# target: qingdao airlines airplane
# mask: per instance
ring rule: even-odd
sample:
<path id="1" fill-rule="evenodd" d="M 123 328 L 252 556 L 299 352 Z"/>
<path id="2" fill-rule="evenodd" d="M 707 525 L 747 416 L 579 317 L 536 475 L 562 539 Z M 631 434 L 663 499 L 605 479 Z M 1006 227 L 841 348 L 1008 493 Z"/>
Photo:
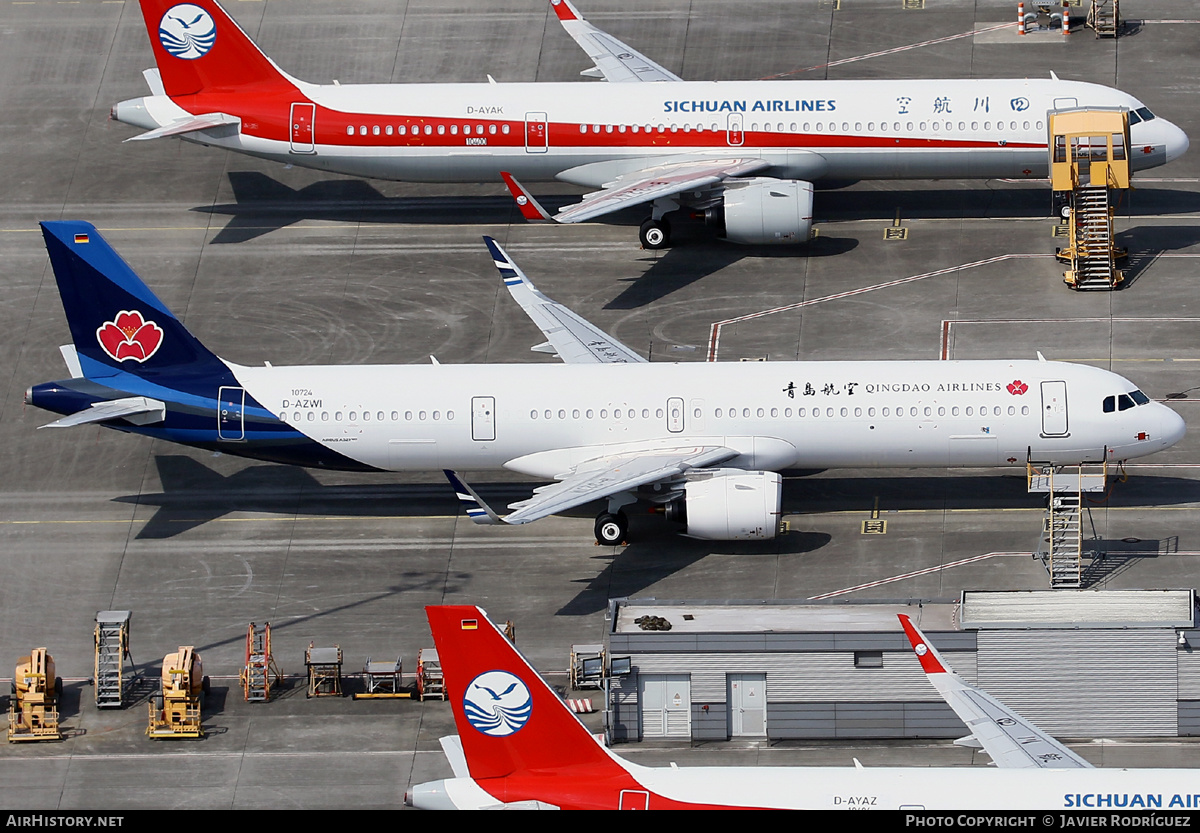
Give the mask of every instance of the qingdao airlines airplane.
<path id="1" fill-rule="evenodd" d="M 132 433 L 261 460 L 344 470 L 446 470 L 474 522 L 518 525 L 595 501 L 607 501 L 596 522 L 597 541 L 611 545 L 623 541 L 629 524 L 624 508 L 642 500 L 683 524 L 687 535 L 708 540 L 769 539 L 777 535 L 781 505 L 781 471 L 794 468 L 1004 466 L 1127 460 L 1169 447 L 1184 435 L 1183 419 L 1120 376 L 1091 366 L 1037 360 L 653 363 L 539 292 L 495 240 L 484 238 L 507 288 L 548 339 L 533 349 L 557 354 L 562 364 L 343 366 L 245 366 L 222 360 L 198 342 L 88 222 L 45 222 L 41 226 L 74 342 L 62 350 L 73 378 L 33 386 L 25 401 L 63 416 L 54 427 L 95 423 Z M 502 516 L 485 504 L 453 471 L 503 468 L 551 482 Z"/>
<path id="2" fill-rule="evenodd" d="M 1162 165 L 1186 151 L 1187 135 L 1128 94 L 1101 85 L 1057 79 L 778 81 L 687 82 L 584 20 L 569 0 L 550 0 L 561 23 L 595 64 L 583 73 L 608 82 L 316 85 L 292 78 L 265 56 L 215 0 L 140 0 L 157 67 L 144 73 L 153 95 L 115 104 L 113 118 L 148 131 L 132 138 L 145 140 L 171 136 L 294 165 L 380 179 L 438 182 L 489 182 L 504 178 L 526 217 L 574 224 L 639 204 L 651 208 L 640 237 L 648 249 L 668 246 L 672 211 L 701 216 L 726 240 L 751 244 L 797 244 L 809 239 L 813 212 L 814 180 L 1048 177 L 1047 112 L 1081 107 L 1126 109 L 1131 126 L 1128 152 L 1134 171 Z M 519 183 L 555 179 L 594 189 L 580 201 L 551 216 Z"/>
<path id="3" fill-rule="evenodd" d="M 973 734 L 968 739 L 988 753 L 997 768 L 967 767 L 938 768 L 852 767 L 645 767 L 620 758 L 600 744 L 477 606 L 431 606 L 426 609 L 459 735 L 441 739 L 455 777 L 413 786 L 406 794 L 406 804 L 425 809 L 902 809 L 914 810 L 1195 809 L 1200 802 L 1194 769 L 1100 770 L 985 693 L 956 675 L 906 614 L 898 617 L 927 676 Z"/>

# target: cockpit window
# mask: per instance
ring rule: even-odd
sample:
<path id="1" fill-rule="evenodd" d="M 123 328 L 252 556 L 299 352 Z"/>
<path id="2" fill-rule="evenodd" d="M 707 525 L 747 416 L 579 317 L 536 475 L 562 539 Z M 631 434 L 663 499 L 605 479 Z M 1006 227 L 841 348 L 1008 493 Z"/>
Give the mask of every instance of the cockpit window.
<path id="1" fill-rule="evenodd" d="M 1129 394 L 1138 406 L 1144 405 L 1150 402 L 1149 397 L 1139 390 L 1136 389 Z"/>
<path id="2" fill-rule="evenodd" d="M 1109 396 L 1104 398 L 1103 403 L 1103 413 L 1111 413 L 1115 411 L 1116 407 L 1116 396 Z"/>
<path id="3" fill-rule="evenodd" d="M 1144 121 L 1149 121 L 1155 119 L 1156 117 L 1147 107 L 1141 107 L 1134 111 Z"/>
<path id="4" fill-rule="evenodd" d="M 1118 409 L 1121 411 L 1127 410 L 1135 407 L 1135 403 L 1129 394 L 1121 394 L 1118 398 Z"/>
<path id="5" fill-rule="evenodd" d="M 1142 118 L 1138 115 L 1137 111 L 1129 111 L 1128 116 L 1129 125 L 1132 126 L 1137 124 L 1141 122 Z"/>

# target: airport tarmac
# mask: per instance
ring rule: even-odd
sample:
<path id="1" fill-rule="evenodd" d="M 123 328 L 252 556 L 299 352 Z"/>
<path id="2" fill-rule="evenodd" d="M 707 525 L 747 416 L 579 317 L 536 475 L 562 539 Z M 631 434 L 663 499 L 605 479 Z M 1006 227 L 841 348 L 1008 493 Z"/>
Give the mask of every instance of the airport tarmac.
<path id="1" fill-rule="evenodd" d="M 639 211 L 569 228 L 526 225 L 501 185 L 417 185 L 359 180 L 284 167 L 172 140 L 123 144 L 136 131 L 107 119 L 112 103 L 146 93 L 140 72 L 153 64 L 139 10 L 133 0 L 0 0 L 0 345 L 12 363 L 0 389 L 4 477 L 0 487 L 0 679 L 34 646 L 48 646 L 66 683 L 63 743 L 0 745 L 0 807 L 44 810 L 170 808 L 396 808 L 409 784 L 450 775 L 436 740 L 453 728 L 447 703 L 306 698 L 300 676 L 307 645 L 341 645 L 347 671 L 399 654 L 411 675 L 420 648 L 430 645 L 424 605 L 473 602 L 516 626 L 518 646 L 560 684 L 571 644 L 602 641 L 607 599 L 628 596 L 674 599 L 954 599 L 962 589 L 1044 589 L 1046 571 L 1030 555 L 1042 523 L 1042 499 L 1025 493 L 1024 471 L 829 471 L 788 477 L 783 495 L 789 533 L 761 545 L 684 540 L 658 517 L 634 517 L 628 547 L 598 548 L 586 510 L 519 528 L 480 528 L 467 521 L 440 473 L 369 475 L 305 471 L 194 451 L 95 427 L 35 431 L 52 417 L 22 404 L 27 386 L 67 375 L 56 347 L 70 339 L 36 222 L 51 219 L 91 220 L 198 337 L 223 357 L 246 364 L 550 361 L 528 348 L 544 339 L 506 294 L 479 237 L 496 236 L 544 292 L 655 360 L 705 361 L 719 332 L 717 359 L 1052 358 L 1109 367 L 1179 410 L 1194 429 L 1176 448 L 1138 462 L 1092 515 L 1099 546 L 1110 554 L 1093 587 L 1194 589 L 1200 581 L 1200 411 L 1200 295 L 1200 152 L 1140 176 L 1118 213 L 1119 242 L 1130 250 L 1128 287 L 1116 293 L 1073 293 L 1062 282 L 1047 183 L 987 181 L 857 183 L 816 193 L 817 238 L 806 248 L 747 249 L 688 235 L 664 253 L 638 249 Z M 688 79 L 1059 76 L 1117 86 L 1200 138 L 1200 16 L 1179 2 L 1139 0 L 1121 5 L 1132 25 L 1116 42 L 1078 33 L 1008 34 L 1015 3 L 968 0 L 809 0 L 793 3 L 651 0 L 638 4 L 579 0 L 594 23 Z M 541 1 L 268 0 L 227 4 L 240 23 L 287 72 L 309 81 L 571 81 L 589 63 Z M 150 677 L 178 645 L 196 645 L 214 682 L 202 741 L 148 741 L 145 697 L 121 711 L 97 711 L 92 701 L 92 631 L 97 610 L 132 609 L 132 658 Z M 972 753 L 947 743 L 621 746 L 620 753 L 648 763 L 969 763 Z M 275 702 L 245 705 L 238 682 L 247 622 L 272 622 L 276 657 L 290 681 Z M 1080 754 L 1106 766 L 1195 766 L 1194 743 L 1082 743 Z M 495 474 L 474 485 L 498 505 L 525 497 L 535 483 Z M 545 183 L 531 190 L 555 208 L 581 189 Z M 886 535 L 860 534 L 874 509 L 888 522 Z"/>

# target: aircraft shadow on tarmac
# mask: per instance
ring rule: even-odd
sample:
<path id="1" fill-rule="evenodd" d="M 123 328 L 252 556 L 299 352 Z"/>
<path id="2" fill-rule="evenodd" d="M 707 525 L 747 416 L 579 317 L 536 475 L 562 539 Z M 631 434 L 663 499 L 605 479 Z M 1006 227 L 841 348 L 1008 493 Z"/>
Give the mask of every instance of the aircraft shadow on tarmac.
<path id="1" fill-rule="evenodd" d="M 907 188 L 896 190 L 885 181 L 857 190 L 820 190 L 815 196 L 816 222 L 883 219 L 890 222 L 897 212 L 902 219 L 913 220 L 957 218 L 1050 218 L 1052 214 L 1051 192 L 1044 181 L 1029 183 L 1007 183 L 968 181 L 960 188 Z M 1117 207 L 1117 217 L 1127 219 L 1134 216 L 1165 216 L 1190 214 L 1200 211 L 1200 193 L 1141 185 Z"/>
<path id="2" fill-rule="evenodd" d="M 229 216 L 229 221 L 212 239 L 213 244 L 235 244 L 251 240 L 296 223 L 312 219 L 352 223 L 466 225 L 520 224 L 524 222 L 510 196 L 386 197 L 369 182 L 351 179 L 333 179 L 314 183 L 297 190 L 260 172 L 236 171 L 228 175 L 235 202 L 192 208 L 194 212 Z M 637 280 L 632 292 L 626 291 L 609 307 L 621 309 L 639 307 L 745 257 L 810 257 L 840 254 L 855 248 L 857 240 L 820 236 L 804 247 L 743 246 L 718 242 L 701 221 L 676 214 L 671 215 L 675 240 L 681 246 L 654 253 L 651 267 Z M 645 218 L 648 209 L 635 207 L 596 220 L 602 224 L 637 228 Z M 542 202 L 551 211 L 578 201 L 577 195 L 546 196 Z M 631 234 L 631 246 L 636 245 L 636 234 Z M 655 287 L 649 296 L 645 286 Z"/>
<path id="3" fill-rule="evenodd" d="M 386 197 L 367 181 L 354 179 L 333 179 L 313 183 L 297 190 L 259 172 L 235 171 L 228 174 L 235 202 L 192 208 L 194 212 L 229 216 L 230 220 L 212 240 L 214 244 L 242 243 L 302 221 L 315 219 L 352 223 L 439 225 L 469 224 L 490 225 L 523 222 L 510 196 Z"/>
<path id="4" fill-rule="evenodd" d="M 1123 264 L 1118 263 L 1118 267 L 1123 269 L 1126 277 L 1120 289 L 1127 289 L 1146 273 L 1160 256 L 1174 251 L 1188 249 L 1200 244 L 1200 228 L 1193 226 L 1138 226 L 1118 233 L 1114 236 L 1115 246 L 1128 250 L 1128 256 Z"/>

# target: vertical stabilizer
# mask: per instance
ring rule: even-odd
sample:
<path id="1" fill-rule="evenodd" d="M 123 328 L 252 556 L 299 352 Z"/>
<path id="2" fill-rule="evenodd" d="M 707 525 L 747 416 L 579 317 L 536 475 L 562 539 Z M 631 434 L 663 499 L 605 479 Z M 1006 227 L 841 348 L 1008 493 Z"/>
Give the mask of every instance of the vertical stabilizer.
<path id="1" fill-rule="evenodd" d="M 551 772 L 567 768 L 584 768 L 589 780 L 628 775 L 623 767 L 608 753 L 479 608 L 472 606 L 429 606 L 426 610 L 438 652 L 442 660 L 445 684 L 471 777 L 486 787 L 486 779 Z"/>
<path id="2" fill-rule="evenodd" d="M 42 222 L 41 227 L 80 364 L 86 378 L 101 378 L 122 371 L 176 388 L 189 388 L 189 382 L 202 382 L 211 396 L 216 377 L 231 378 L 229 368 L 222 360 L 202 345 L 151 291 L 90 223 L 75 221 Z"/>
<path id="3" fill-rule="evenodd" d="M 189 3 L 170 0 L 141 0 L 141 8 L 148 35 L 166 94 L 173 97 L 206 92 L 219 92 L 247 86 L 292 85 L 216 0 L 193 0 Z"/>

